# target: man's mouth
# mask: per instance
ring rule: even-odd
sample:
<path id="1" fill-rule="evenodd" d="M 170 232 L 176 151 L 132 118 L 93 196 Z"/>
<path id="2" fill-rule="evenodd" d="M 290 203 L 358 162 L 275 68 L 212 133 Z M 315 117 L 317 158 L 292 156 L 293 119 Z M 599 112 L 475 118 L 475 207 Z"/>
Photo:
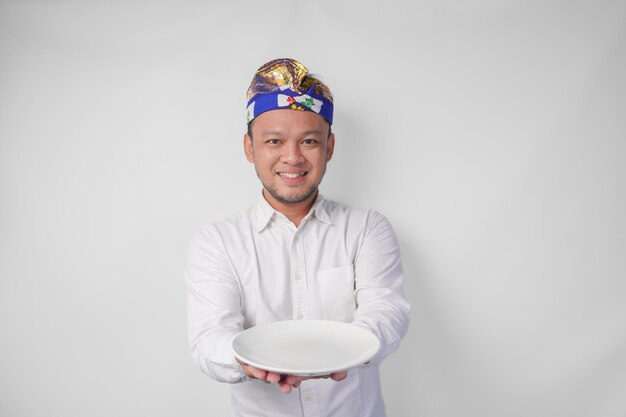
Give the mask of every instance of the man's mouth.
<path id="1" fill-rule="evenodd" d="M 309 172 L 278 172 L 278 175 L 284 178 L 292 179 L 305 176 Z"/>

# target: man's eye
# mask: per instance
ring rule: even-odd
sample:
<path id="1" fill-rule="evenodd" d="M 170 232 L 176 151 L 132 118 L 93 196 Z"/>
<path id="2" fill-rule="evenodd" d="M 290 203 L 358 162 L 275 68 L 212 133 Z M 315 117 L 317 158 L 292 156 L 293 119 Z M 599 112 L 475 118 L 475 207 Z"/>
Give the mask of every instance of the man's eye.
<path id="1" fill-rule="evenodd" d="M 318 141 L 314 139 L 305 139 L 304 142 L 305 144 L 309 144 L 309 145 L 318 143 Z"/>
<path id="2" fill-rule="evenodd" d="M 271 139 L 267 141 L 267 143 L 272 144 L 278 144 L 279 142 L 279 140 L 277 139 Z"/>

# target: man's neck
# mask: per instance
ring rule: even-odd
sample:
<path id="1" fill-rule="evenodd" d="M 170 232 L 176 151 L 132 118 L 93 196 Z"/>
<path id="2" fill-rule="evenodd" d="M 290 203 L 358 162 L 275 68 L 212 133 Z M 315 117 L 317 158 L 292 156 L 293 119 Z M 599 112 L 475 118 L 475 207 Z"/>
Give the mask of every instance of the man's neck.
<path id="1" fill-rule="evenodd" d="M 316 199 L 318 194 L 318 192 L 306 200 L 298 203 L 288 204 L 276 200 L 267 190 L 263 189 L 263 196 L 270 206 L 277 211 L 281 213 L 297 227 L 299 226 L 304 217 L 308 214 Z"/>

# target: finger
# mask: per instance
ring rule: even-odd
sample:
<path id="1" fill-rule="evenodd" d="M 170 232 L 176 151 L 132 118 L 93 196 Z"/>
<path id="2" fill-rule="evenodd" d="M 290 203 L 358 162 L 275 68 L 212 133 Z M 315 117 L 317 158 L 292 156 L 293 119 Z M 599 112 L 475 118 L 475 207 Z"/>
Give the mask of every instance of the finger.
<path id="1" fill-rule="evenodd" d="M 286 394 L 290 393 L 292 390 L 292 386 L 288 384 L 283 382 L 279 382 L 279 384 L 278 384 L 281 391 Z"/>
<path id="2" fill-rule="evenodd" d="M 265 380 L 271 383 L 278 383 L 281 379 L 281 378 L 280 374 L 273 372 L 267 372 L 267 374 L 265 378 Z"/>
<path id="3" fill-rule="evenodd" d="M 295 386 L 296 382 L 299 385 L 303 378 L 301 376 L 291 375 L 285 375 L 283 378 L 282 382 L 283 382 L 292 386 Z"/>
<path id="4" fill-rule="evenodd" d="M 342 372 L 337 372 L 330 375 L 330 378 L 336 381 L 340 381 L 345 379 L 347 376 L 347 371 L 340 371 Z"/>
<path id="5" fill-rule="evenodd" d="M 268 372 L 250 365 L 246 365 L 244 368 L 246 372 L 248 372 L 250 377 L 251 376 L 261 380 L 265 380 L 267 376 Z"/>

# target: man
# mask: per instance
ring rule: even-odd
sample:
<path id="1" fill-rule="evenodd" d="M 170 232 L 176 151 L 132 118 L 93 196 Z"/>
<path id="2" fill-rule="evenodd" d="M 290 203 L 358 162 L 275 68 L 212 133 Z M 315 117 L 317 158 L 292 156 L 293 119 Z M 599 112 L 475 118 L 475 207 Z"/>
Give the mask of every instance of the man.
<path id="1" fill-rule="evenodd" d="M 397 347 L 408 329 L 409 305 L 405 295 L 398 243 L 389 222 L 376 211 L 352 208 L 323 198 L 318 189 L 334 150 L 335 138 L 332 132 L 333 100 L 329 89 L 296 60 L 279 59 L 267 63 L 257 71 L 248 91 L 248 131 L 244 136 L 244 150 L 263 186 L 262 193 L 255 205 L 245 212 L 205 226 L 191 242 L 186 272 L 189 300 L 189 329 L 192 354 L 202 371 L 219 381 L 232 383 L 232 403 L 234 416 L 259 416 L 380 417 L 385 415 L 379 380 L 379 363 Z M 371 361 L 357 368 L 311 379 L 268 372 L 237 360 L 232 349 L 232 339 L 246 329 L 269 321 L 320 319 L 347 322 L 373 333 L 381 342 L 381 349 Z"/>

